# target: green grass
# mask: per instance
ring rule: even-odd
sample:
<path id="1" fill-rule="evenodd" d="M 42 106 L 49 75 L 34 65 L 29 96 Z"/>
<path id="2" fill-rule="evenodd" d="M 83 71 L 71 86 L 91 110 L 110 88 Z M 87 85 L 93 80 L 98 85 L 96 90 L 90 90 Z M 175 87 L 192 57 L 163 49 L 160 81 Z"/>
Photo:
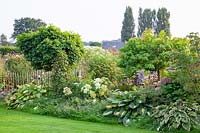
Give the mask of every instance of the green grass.
<path id="1" fill-rule="evenodd" d="M 137 129 L 133 127 L 124 127 L 124 126 L 108 124 L 96 123 L 82 121 L 78 121 L 72 120 L 53 117 L 49 116 L 45 116 L 27 113 L 14 110 L 7 110 L 5 106 L 0 103 L 0 133 L 150 133 L 154 131 L 150 131 L 142 129 Z"/>

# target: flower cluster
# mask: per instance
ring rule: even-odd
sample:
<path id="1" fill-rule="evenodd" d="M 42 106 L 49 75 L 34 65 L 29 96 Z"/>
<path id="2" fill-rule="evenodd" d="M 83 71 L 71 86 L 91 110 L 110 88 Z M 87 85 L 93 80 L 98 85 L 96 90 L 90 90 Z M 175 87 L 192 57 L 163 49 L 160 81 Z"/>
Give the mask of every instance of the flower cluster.
<path id="1" fill-rule="evenodd" d="M 82 92 L 90 98 L 94 99 L 97 98 L 102 99 L 100 98 L 105 98 L 106 96 L 109 92 L 109 91 L 108 87 L 110 83 L 108 79 L 106 78 L 95 78 L 97 79 L 93 79 L 95 80 L 90 83 L 92 84 L 86 84 L 81 88 L 81 92 Z"/>
<path id="2" fill-rule="evenodd" d="M 71 89 L 68 87 L 66 87 L 63 89 L 63 93 L 67 96 L 71 95 L 72 93 Z"/>

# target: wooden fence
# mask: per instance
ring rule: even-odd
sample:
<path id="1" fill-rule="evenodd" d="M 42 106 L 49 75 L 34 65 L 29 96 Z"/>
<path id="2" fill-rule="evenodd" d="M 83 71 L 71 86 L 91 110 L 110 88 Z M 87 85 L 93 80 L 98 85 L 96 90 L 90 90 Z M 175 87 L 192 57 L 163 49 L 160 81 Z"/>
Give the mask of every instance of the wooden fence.
<path id="1" fill-rule="evenodd" d="M 15 73 L 17 72 L 4 72 L 0 73 L 0 84 L 3 84 L 7 89 L 10 88 L 15 88 L 17 85 L 21 85 L 33 82 L 38 85 L 44 85 L 42 84 L 49 85 L 50 85 L 51 77 L 52 72 L 51 74 L 51 72 L 47 72 L 40 70 L 36 70 L 38 71 L 21 72 Z"/>

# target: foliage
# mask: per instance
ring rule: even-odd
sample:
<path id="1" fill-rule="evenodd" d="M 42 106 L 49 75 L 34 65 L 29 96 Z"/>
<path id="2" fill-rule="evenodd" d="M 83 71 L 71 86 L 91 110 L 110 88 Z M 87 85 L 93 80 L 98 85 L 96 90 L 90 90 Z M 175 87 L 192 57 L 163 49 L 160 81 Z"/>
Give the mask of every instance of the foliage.
<path id="1" fill-rule="evenodd" d="M 0 54 L 2 55 L 11 54 L 15 54 L 20 53 L 20 51 L 18 47 L 12 46 L 0 46 Z"/>
<path id="2" fill-rule="evenodd" d="M 8 95 L 5 99 L 6 104 L 10 107 L 8 108 L 14 108 L 12 109 L 19 108 L 24 108 L 22 107 L 26 104 L 25 103 L 29 101 L 29 102 L 35 99 L 39 99 L 40 98 L 44 95 L 46 94 L 46 88 L 42 86 L 38 86 L 33 84 L 26 84 L 24 85 L 18 86 L 18 89 L 12 93 Z"/>
<path id="3" fill-rule="evenodd" d="M 161 86 L 161 94 L 163 98 L 164 96 L 165 100 L 165 101 L 170 102 L 174 102 L 179 99 L 187 100 L 187 94 L 185 90 L 184 90 L 182 85 L 181 84 L 174 81 L 174 82 L 164 85 Z"/>
<path id="4" fill-rule="evenodd" d="M 147 8 L 143 10 L 142 8 L 139 9 L 138 26 L 138 31 L 137 36 L 140 37 L 141 37 L 144 31 L 148 29 L 152 29 L 155 33 L 155 34 L 160 35 L 158 34 L 162 31 L 165 31 L 167 35 L 170 35 L 170 24 L 169 20 L 170 16 L 170 12 L 168 11 L 167 10 L 167 9 L 163 7 L 164 8 L 159 8 L 157 12 L 156 11 L 155 9 L 152 10 Z"/>
<path id="5" fill-rule="evenodd" d="M 60 51 L 62 52 L 58 53 L 56 61 L 53 65 L 53 69 L 52 73 L 53 71 L 51 82 L 52 82 L 51 87 L 52 85 L 52 90 L 56 92 L 56 94 L 60 94 L 62 93 L 62 89 L 66 86 L 67 80 L 67 72 L 69 75 L 69 69 L 70 71 L 68 63 L 69 62 L 65 59 L 67 59 L 67 55 L 63 52 L 65 51 Z"/>
<path id="6" fill-rule="evenodd" d="M 85 84 L 81 89 L 82 93 L 87 97 L 85 98 L 98 99 L 102 99 L 106 98 L 109 93 L 110 89 L 109 91 L 110 88 L 109 87 L 111 86 L 111 82 L 106 78 L 102 77 L 104 78 L 97 78 L 89 84 Z"/>
<path id="7" fill-rule="evenodd" d="M 42 97 L 39 99 L 34 99 L 33 101 L 29 102 L 27 102 L 21 110 L 22 110 L 34 113 L 46 115 L 54 116 L 62 118 L 66 118 L 71 119 L 81 120 L 95 122 L 114 123 L 113 118 L 107 118 L 102 116 L 102 110 L 105 105 L 105 101 L 97 101 L 95 102 L 91 100 L 84 100 L 80 98 L 76 97 L 74 97 L 66 99 L 63 97 L 57 97 L 57 98 L 49 96 L 50 97 Z"/>
<path id="8" fill-rule="evenodd" d="M 26 61 L 26 59 L 21 55 L 18 55 L 14 56 L 8 56 L 6 61 L 5 64 L 5 69 L 10 72 L 21 73 L 25 73 L 32 70 L 32 68 L 30 62 Z"/>
<path id="9" fill-rule="evenodd" d="M 62 57 L 65 57 L 65 61 L 69 63 L 67 65 L 71 66 L 78 61 L 79 61 L 83 53 L 83 44 L 82 44 L 80 36 L 76 34 L 69 32 L 61 32 L 61 30 L 60 29 L 56 27 L 51 25 L 46 28 L 44 27 L 40 28 L 38 31 L 29 33 L 24 33 L 17 38 L 17 44 L 20 48 L 24 54 L 25 58 L 29 61 L 30 61 L 34 68 L 39 69 L 44 69 L 48 71 L 52 70 L 54 64 L 60 53 L 65 54 L 67 54 Z"/>
<path id="10" fill-rule="evenodd" d="M 154 112 L 152 115 L 152 116 L 159 124 L 158 128 L 156 129 L 159 131 L 165 130 L 182 129 L 189 131 L 193 128 L 197 128 L 198 124 L 199 126 L 200 118 L 200 105 L 196 103 L 192 103 L 192 104 L 186 102 L 180 101 L 182 100 L 178 100 L 174 103 L 169 104 L 171 105 L 160 105 L 156 107 L 155 108 Z"/>
<path id="11" fill-rule="evenodd" d="M 156 16 L 154 15 L 156 15 L 156 11 L 154 10 L 148 9 L 148 8 L 143 10 L 141 7 L 139 10 L 138 25 L 138 31 L 137 36 L 140 37 L 141 37 L 144 31 L 148 29 L 152 29 L 154 28 Z"/>
<path id="12" fill-rule="evenodd" d="M 126 12 L 125 10 L 123 24 L 121 32 L 121 39 L 123 42 L 127 41 L 131 38 L 135 36 L 134 29 L 135 27 L 134 20 L 132 12 L 132 8 L 130 6 L 126 7 Z"/>
<path id="13" fill-rule="evenodd" d="M 45 25 L 47 24 L 40 19 L 37 19 L 25 17 L 26 18 L 15 19 L 14 23 L 13 27 L 14 25 L 14 31 L 12 35 L 12 38 L 16 39 L 17 36 L 23 33 L 27 33 L 33 31 L 33 32 L 37 31 L 39 27 L 43 26 L 47 26 Z"/>
<path id="14" fill-rule="evenodd" d="M 98 42 L 90 42 L 90 44 L 88 45 L 93 46 L 102 47 L 102 43 Z"/>
<path id="15" fill-rule="evenodd" d="M 111 115 L 116 116 L 119 118 L 117 122 L 122 123 L 126 126 L 130 125 L 133 119 L 136 119 L 140 117 L 141 116 L 150 115 L 151 107 L 147 102 L 148 102 L 146 94 L 138 93 L 132 91 L 128 92 L 127 91 L 123 92 L 119 91 L 117 91 L 113 93 L 109 99 L 108 97 L 108 105 L 106 106 L 107 110 L 102 114 L 105 116 Z"/>
<path id="16" fill-rule="evenodd" d="M 169 20 L 170 16 L 170 12 L 168 11 L 167 10 L 167 9 L 163 7 L 164 8 L 159 8 L 157 12 L 156 22 L 155 29 L 155 33 L 158 34 L 163 30 L 165 31 L 167 35 L 170 35 L 170 24 Z"/>
<path id="17" fill-rule="evenodd" d="M 2 83 L 0 83 L 0 92 L 3 88 L 4 90 L 5 85 Z"/>
<path id="18" fill-rule="evenodd" d="M 182 46 L 184 46 L 181 50 L 180 48 L 176 51 L 174 53 L 176 60 L 175 59 L 176 71 L 176 81 L 183 85 L 184 90 L 185 90 L 189 93 L 194 96 L 195 94 L 198 98 L 199 97 L 200 91 L 200 51 L 199 53 L 200 45 L 200 39 L 197 33 L 192 33 L 188 36 L 189 42 L 188 41 L 188 40 L 182 41 L 184 45 Z"/>
<path id="19" fill-rule="evenodd" d="M 4 46 L 8 45 L 7 36 L 5 34 L 1 34 L 0 39 L 0 43 L 3 47 Z"/>
<path id="20" fill-rule="evenodd" d="M 138 70 L 142 70 L 143 69 L 153 71 L 157 71 L 159 80 L 160 78 L 160 71 L 170 65 L 171 45 L 171 39 L 167 36 L 166 36 L 165 32 L 162 32 L 158 35 L 153 35 L 151 31 L 152 30 L 149 30 L 145 31 L 142 38 L 134 38 L 129 40 L 126 44 L 120 51 L 120 59 L 119 66 L 123 68 L 124 68 L 125 73 L 129 76 L 133 76 Z"/>
<path id="21" fill-rule="evenodd" d="M 121 74 L 119 67 L 117 67 L 117 56 L 112 54 L 109 52 L 98 47 L 85 47 L 85 54 L 80 64 L 79 63 L 79 68 L 81 71 L 84 78 L 88 78 L 91 77 L 91 79 L 105 77 L 109 79 L 109 80 L 113 82 L 116 81 L 117 77 Z"/>

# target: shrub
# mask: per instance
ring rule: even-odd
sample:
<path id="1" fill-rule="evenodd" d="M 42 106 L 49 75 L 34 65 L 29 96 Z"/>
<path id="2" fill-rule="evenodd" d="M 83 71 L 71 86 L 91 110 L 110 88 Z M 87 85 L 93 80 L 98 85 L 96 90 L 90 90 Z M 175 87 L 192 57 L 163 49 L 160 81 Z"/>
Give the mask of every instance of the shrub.
<path id="1" fill-rule="evenodd" d="M 65 56 L 63 56 L 68 64 L 64 65 L 71 66 L 78 62 L 83 54 L 84 51 L 83 44 L 79 35 L 74 33 L 68 32 L 63 32 L 58 28 L 54 26 L 51 25 L 47 27 L 42 27 L 40 28 L 35 32 L 24 33 L 18 36 L 17 39 L 17 44 L 27 60 L 31 62 L 32 66 L 36 69 L 43 69 L 47 71 L 51 71 L 53 67 L 53 65 L 57 60 L 58 57 L 59 59 L 60 54 L 65 54 Z"/>
<path id="2" fill-rule="evenodd" d="M 164 85 L 161 86 L 161 93 L 162 97 L 164 97 L 167 102 L 174 102 L 179 99 L 187 100 L 187 97 L 188 95 L 185 90 L 184 90 L 182 85 L 181 84 L 174 81 L 174 82 Z"/>
<path id="3" fill-rule="evenodd" d="M 126 126 L 130 125 L 133 119 L 136 119 L 142 116 L 149 115 L 150 115 L 151 107 L 151 105 L 146 102 L 148 102 L 146 94 L 138 93 L 132 91 L 128 92 L 127 91 L 123 92 L 119 91 L 115 91 L 112 96 L 108 98 L 108 103 L 106 107 L 106 111 L 102 114 L 105 116 L 111 115 L 119 118 L 117 122 L 122 123 Z"/>
<path id="4" fill-rule="evenodd" d="M 20 49 L 18 47 L 12 46 L 0 46 L 0 54 L 2 55 L 11 54 L 15 54 L 20 53 Z"/>
<path id="5" fill-rule="evenodd" d="M 25 73 L 31 71 L 32 69 L 30 62 L 29 62 L 21 55 L 16 55 L 14 56 L 8 56 L 6 61 L 5 64 L 5 69 L 10 72 L 21 73 Z"/>
<path id="6" fill-rule="evenodd" d="M 8 95 L 5 99 L 6 104 L 10 107 L 8 108 L 14 108 L 12 109 L 19 108 L 23 108 L 24 104 L 29 101 L 31 101 L 35 99 L 41 98 L 42 96 L 46 94 L 46 89 L 44 87 L 35 85 L 33 84 L 27 84 L 19 86 L 18 85 L 18 89 L 12 93 Z"/>
<path id="7" fill-rule="evenodd" d="M 34 113 L 53 116 L 64 118 L 89 121 L 92 122 L 114 123 L 116 122 L 111 118 L 107 118 L 102 116 L 102 110 L 105 105 L 105 101 L 96 101 L 96 102 L 84 100 L 77 97 L 75 97 L 68 99 L 67 100 L 63 98 L 42 97 L 39 99 L 35 99 L 31 102 L 27 102 L 22 110 L 27 111 Z"/>
<path id="8" fill-rule="evenodd" d="M 186 102 L 180 101 L 182 100 L 178 100 L 174 103 L 169 104 L 171 105 L 160 105 L 154 108 L 152 116 L 153 117 L 155 121 L 159 123 L 159 125 L 157 129 L 159 131 L 165 130 L 182 129 L 189 131 L 193 128 L 197 128 L 198 125 L 199 127 L 200 119 L 200 105 L 196 103 L 192 103 L 192 104 Z"/>
<path id="9" fill-rule="evenodd" d="M 91 77 L 91 79 L 105 77 L 109 79 L 110 81 L 114 82 L 121 73 L 120 69 L 117 66 L 117 56 L 112 54 L 109 52 L 98 47 L 85 47 L 85 52 L 86 50 L 84 57 L 81 62 L 79 66 L 81 69 L 84 78 L 85 77 Z"/>
<path id="10" fill-rule="evenodd" d="M 189 93 L 191 93 L 191 95 L 199 95 L 200 93 L 200 51 L 200 37 L 195 33 L 191 33 L 188 38 L 189 40 L 189 45 L 183 50 L 177 54 L 176 55 L 177 60 L 176 61 L 177 72 L 175 73 L 177 74 L 176 78 L 177 82 L 178 82 L 183 85 L 183 88 Z"/>

